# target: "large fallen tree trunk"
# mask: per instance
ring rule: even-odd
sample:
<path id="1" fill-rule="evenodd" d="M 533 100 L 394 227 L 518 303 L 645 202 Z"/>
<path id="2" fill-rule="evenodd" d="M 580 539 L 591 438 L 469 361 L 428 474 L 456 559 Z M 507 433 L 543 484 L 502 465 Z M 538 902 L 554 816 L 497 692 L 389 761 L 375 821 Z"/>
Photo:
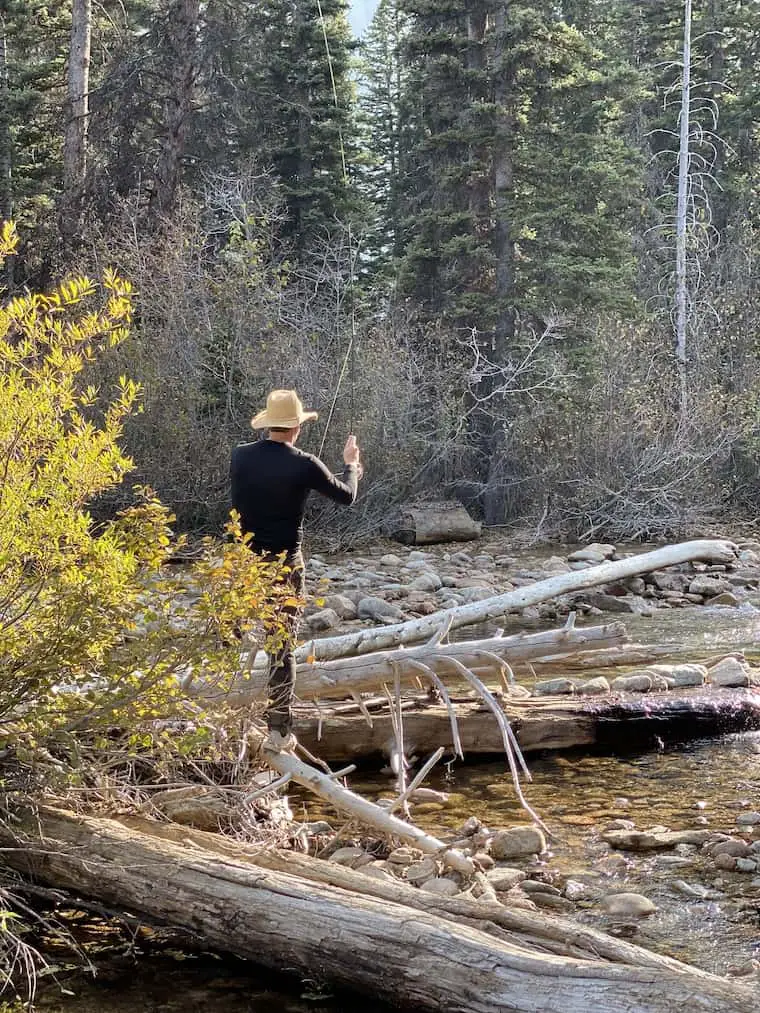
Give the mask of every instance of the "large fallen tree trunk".
<path id="1" fill-rule="evenodd" d="M 622 647 L 627 641 L 626 629 L 620 621 L 581 629 L 570 624 L 563 628 L 535 633 L 443 644 L 434 641 L 426 644 L 318 663 L 304 662 L 297 666 L 296 693 L 300 699 L 339 698 L 378 689 L 398 676 L 403 686 L 411 685 L 428 668 L 443 676 L 457 675 L 456 662 L 463 664 L 481 678 L 498 678 L 505 662 L 510 666 L 547 657 L 556 663 L 560 657 L 575 657 L 579 652 L 606 650 Z M 199 678 L 185 686 L 190 695 L 210 698 L 220 694 L 232 705 L 243 705 L 267 696 L 267 670 L 254 667 L 233 688 L 221 690 Z"/>
<path id="2" fill-rule="evenodd" d="M 522 753 L 583 747 L 610 748 L 651 744 L 658 737 L 677 741 L 760 728 L 760 693 L 752 689 L 714 689 L 702 688 L 641 695 L 635 694 L 579 698 L 560 697 L 501 701 Z M 329 761 L 343 763 L 391 756 L 396 748 L 390 714 L 373 712 L 371 726 L 362 714 L 345 714 L 324 708 L 319 715 L 297 713 L 296 730 L 300 744 Z M 445 707 L 419 699 L 405 702 L 404 731 L 407 754 L 414 752 L 424 755 L 441 746 L 453 751 L 451 712 Z M 475 700 L 468 703 L 453 701 L 460 744 L 465 756 L 503 754 L 503 738 L 491 711 Z"/>
<path id="3" fill-rule="evenodd" d="M 272 968 L 294 970 L 387 999 L 391 1004 L 440 1013 L 491 1013 L 502 1009 L 521 1013 L 585 1013 L 592 1008 L 611 1013 L 668 1013 L 686 1003 L 692 1013 L 754 1013 L 757 999 L 749 989 L 666 958 L 640 952 L 633 946 L 610 941 L 626 963 L 598 958 L 587 941 L 592 933 L 560 920 L 554 939 L 565 937 L 586 955 L 577 957 L 548 952 L 516 927 L 491 934 L 483 930 L 490 922 L 462 924 L 440 907 L 434 913 L 404 903 L 408 894 L 399 891 L 396 899 L 379 898 L 356 886 L 362 875 L 344 876 L 341 886 L 305 876 L 305 858 L 297 864 L 298 875 L 257 865 L 254 853 L 231 855 L 229 845 L 200 844 L 197 832 L 181 842 L 108 819 L 94 819 L 43 808 L 28 815 L 14 832 L 0 826 L 0 839 L 6 863 L 42 882 L 140 913 L 155 921 L 192 930 L 209 948 L 233 953 Z"/>
<path id="4" fill-rule="evenodd" d="M 683 543 L 576 571 L 562 574 L 480 601 L 433 613 L 425 617 L 407 622 L 358 631 L 354 633 L 311 641 L 299 648 L 296 655 L 297 661 L 304 662 L 311 657 L 318 661 L 366 653 L 430 638 L 441 628 L 455 629 L 497 618 L 510 611 L 533 605 L 557 596 L 693 560 L 706 560 L 721 563 L 733 562 L 736 557 L 734 544 L 720 540 L 698 540 Z"/>

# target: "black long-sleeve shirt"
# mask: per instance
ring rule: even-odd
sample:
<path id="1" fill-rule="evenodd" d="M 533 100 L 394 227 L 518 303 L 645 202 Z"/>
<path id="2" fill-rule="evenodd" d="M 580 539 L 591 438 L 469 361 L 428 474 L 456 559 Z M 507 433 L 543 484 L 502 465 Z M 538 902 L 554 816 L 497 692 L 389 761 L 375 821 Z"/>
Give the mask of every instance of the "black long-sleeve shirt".
<path id="1" fill-rule="evenodd" d="M 314 490 L 337 502 L 349 505 L 353 503 L 357 495 L 358 470 L 356 465 L 346 465 L 345 482 L 334 476 L 319 459 L 289 444 L 266 439 L 239 446 L 233 450 L 230 467 L 231 505 L 240 513 L 243 532 L 253 534 L 252 544 L 254 548 L 276 553 L 298 551 L 302 541 L 305 506 L 309 491 Z"/>

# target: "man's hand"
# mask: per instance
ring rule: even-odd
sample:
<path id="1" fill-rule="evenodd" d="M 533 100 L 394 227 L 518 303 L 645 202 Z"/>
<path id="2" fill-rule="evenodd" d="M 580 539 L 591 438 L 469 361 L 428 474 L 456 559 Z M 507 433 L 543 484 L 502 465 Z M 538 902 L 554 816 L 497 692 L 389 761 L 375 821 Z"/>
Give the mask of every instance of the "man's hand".
<path id="1" fill-rule="evenodd" d="M 343 457 L 345 465 L 356 465 L 358 469 L 360 479 L 363 473 L 363 468 L 360 459 L 360 451 L 354 434 L 348 436 L 343 453 Z"/>

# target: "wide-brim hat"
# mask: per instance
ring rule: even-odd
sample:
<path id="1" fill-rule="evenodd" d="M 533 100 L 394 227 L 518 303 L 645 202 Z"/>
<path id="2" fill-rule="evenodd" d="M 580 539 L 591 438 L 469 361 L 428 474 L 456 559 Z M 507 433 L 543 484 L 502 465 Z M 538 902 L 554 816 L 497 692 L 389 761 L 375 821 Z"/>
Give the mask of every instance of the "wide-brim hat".
<path id="1" fill-rule="evenodd" d="M 268 394 L 266 408 L 251 419 L 251 425 L 253 429 L 276 428 L 290 429 L 299 426 L 304 422 L 316 420 L 318 416 L 317 412 L 304 410 L 302 403 L 295 390 L 277 389 Z"/>

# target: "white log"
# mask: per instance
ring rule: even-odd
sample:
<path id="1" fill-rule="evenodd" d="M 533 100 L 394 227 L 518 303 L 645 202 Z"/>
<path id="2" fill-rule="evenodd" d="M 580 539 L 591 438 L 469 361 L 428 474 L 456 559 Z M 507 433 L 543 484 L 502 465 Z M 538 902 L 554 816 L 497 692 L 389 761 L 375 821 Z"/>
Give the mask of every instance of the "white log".
<path id="1" fill-rule="evenodd" d="M 420 663 L 440 674 L 456 674 L 456 662 L 463 664 L 483 678 L 499 677 L 498 659 L 513 664 L 550 656 L 553 663 L 578 652 L 619 649 L 627 643 L 626 628 L 620 621 L 603 625 L 583 628 L 568 626 L 560 629 L 439 645 L 432 643 L 315 663 L 303 662 L 297 666 L 296 695 L 304 701 L 319 698 L 343 698 L 356 693 L 371 692 L 394 680 L 397 672 L 404 686 L 412 685 L 420 673 Z M 230 689 L 221 690 L 200 678 L 191 682 L 187 691 L 194 696 L 209 699 L 219 696 L 232 706 L 242 706 L 267 696 L 267 670 L 258 667 L 249 671 Z M 441 656 L 443 651 L 451 660 Z"/>
<path id="2" fill-rule="evenodd" d="M 608 562 L 582 570 L 565 573 L 484 600 L 437 612 L 416 620 L 364 630 L 340 636 L 310 641 L 296 652 L 296 660 L 303 663 L 311 656 L 320 661 L 351 655 L 357 655 L 427 639 L 446 624 L 452 629 L 484 622 L 501 616 L 510 611 L 533 605 L 557 596 L 693 560 L 705 560 L 722 563 L 733 562 L 736 558 L 735 546 L 727 540 L 695 540 Z"/>
<path id="3" fill-rule="evenodd" d="M 656 967 L 646 958 L 639 964 L 556 955 L 510 933 L 501 938 L 428 911 L 264 867 L 193 841 L 180 843 L 128 827 L 114 820 L 82 817 L 41 808 L 27 820 L 28 836 L 21 840 L 4 825 L 0 829 L 5 862 L 49 885 L 72 890 L 110 905 L 130 909 L 163 923 L 189 929 L 212 949 L 233 953 L 269 967 L 319 975 L 330 982 L 421 1011 L 440 1013 L 494 1013 L 497 1009 L 523 1013 L 584 1013 L 596 1009 L 611 1013 L 668 1013 L 687 1006 L 691 1013 L 755 1013 L 757 1000 L 751 989 L 662 957 Z"/>

